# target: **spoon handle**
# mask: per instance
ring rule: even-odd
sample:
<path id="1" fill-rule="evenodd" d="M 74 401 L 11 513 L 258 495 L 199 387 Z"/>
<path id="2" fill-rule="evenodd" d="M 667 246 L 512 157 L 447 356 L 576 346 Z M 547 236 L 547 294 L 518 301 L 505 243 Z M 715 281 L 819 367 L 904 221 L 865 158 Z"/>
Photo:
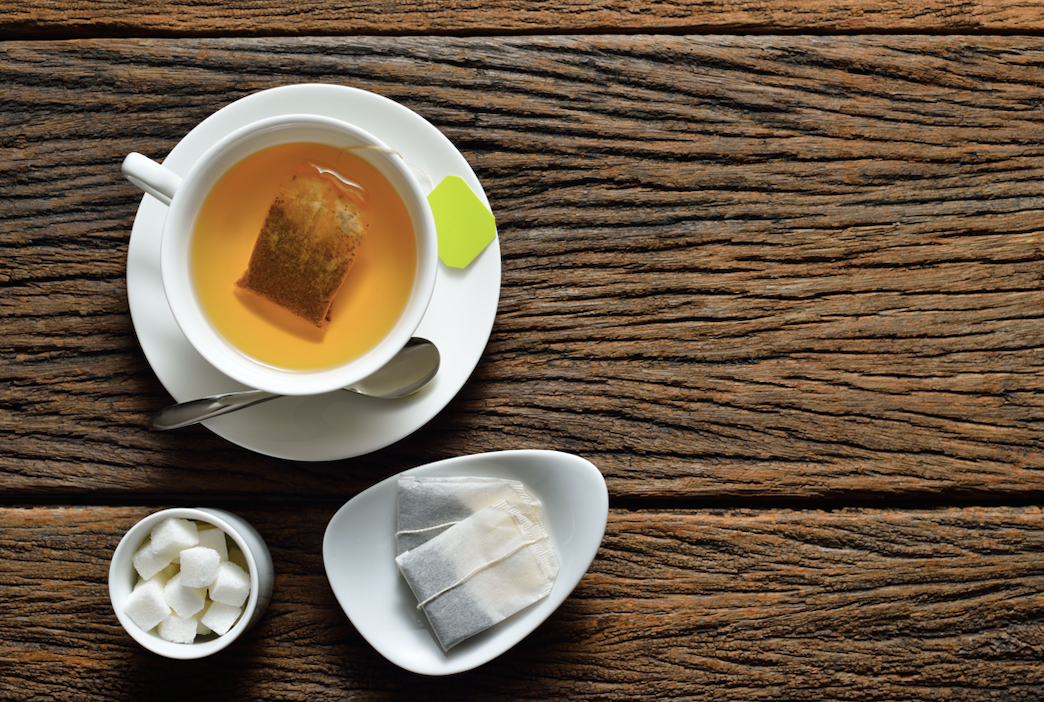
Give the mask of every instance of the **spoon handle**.
<path id="1" fill-rule="evenodd" d="M 151 419 L 151 429 L 162 431 L 180 428 L 279 397 L 278 395 L 256 390 L 247 390 L 216 395 L 174 405 L 159 411 Z"/>

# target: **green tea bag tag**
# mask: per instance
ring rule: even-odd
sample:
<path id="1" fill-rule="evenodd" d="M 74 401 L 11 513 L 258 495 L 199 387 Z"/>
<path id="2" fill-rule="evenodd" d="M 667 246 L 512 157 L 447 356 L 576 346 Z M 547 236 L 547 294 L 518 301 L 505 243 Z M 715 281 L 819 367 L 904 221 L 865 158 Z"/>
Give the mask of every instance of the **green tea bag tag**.
<path id="1" fill-rule="evenodd" d="M 437 232 L 439 257 L 448 266 L 456 268 L 466 268 L 496 237 L 495 217 L 461 177 L 451 175 L 445 177 L 428 196 Z"/>

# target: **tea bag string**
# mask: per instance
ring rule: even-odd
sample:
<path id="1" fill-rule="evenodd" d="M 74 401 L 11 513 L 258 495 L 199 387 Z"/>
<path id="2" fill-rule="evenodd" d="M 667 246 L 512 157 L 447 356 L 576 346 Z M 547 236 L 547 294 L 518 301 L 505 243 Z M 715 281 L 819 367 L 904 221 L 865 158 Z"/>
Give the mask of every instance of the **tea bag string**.
<path id="1" fill-rule="evenodd" d="M 392 154 L 399 157 L 404 163 L 420 172 L 428 182 L 429 189 L 434 188 L 434 183 L 430 175 L 422 168 L 418 164 L 409 162 L 397 151 L 388 147 L 375 146 L 371 145 L 355 145 L 342 148 L 341 153 L 349 151 L 364 149 L 372 149 Z"/>
<path id="2" fill-rule="evenodd" d="M 453 526 L 459 523 L 458 521 L 453 521 L 429 527 L 419 529 L 407 530 L 401 530 L 396 532 L 395 535 L 397 537 L 402 535 L 423 533 L 425 532 L 448 527 Z"/>
<path id="3" fill-rule="evenodd" d="M 464 583 L 478 573 L 510 557 L 522 549 L 542 541 L 546 537 L 540 537 L 519 544 L 505 553 L 490 561 L 478 566 L 455 582 L 445 587 L 417 604 L 417 609 L 421 609 L 429 603 L 440 596 Z"/>

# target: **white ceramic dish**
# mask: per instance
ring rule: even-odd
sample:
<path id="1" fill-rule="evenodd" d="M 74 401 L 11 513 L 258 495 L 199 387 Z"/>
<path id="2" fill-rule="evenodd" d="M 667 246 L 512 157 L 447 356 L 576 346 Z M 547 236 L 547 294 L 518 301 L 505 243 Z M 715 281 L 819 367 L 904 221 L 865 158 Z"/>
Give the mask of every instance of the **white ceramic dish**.
<path id="1" fill-rule="evenodd" d="M 284 398 L 204 422 L 208 428 L 229 441 L 259 453 L 292 460 L 315 461 L 349 458 L 379 450 L 413 433 L 440 412 L 461 389 L 477 365 L 491 331 L 500 295 L 500 242 L 496 238 L 465 270 L 452 269 L 440 263 L 433 296 L 416 335 L 432 340 L 440 350 L 442 365 L 436 378 L 418 394 L 397 401 L 381 400 L 340 391 L 316 396 Z M 484 190 L 462 155 L 435 127 L 409 109 L 377 94 L 343 86 L 306 84 L 281 87 L 256 93 L 229 105 L 204 120 L 175 147 L 162 164 L 182 176 L 209 146 L 239 127 L 262 118 L 293 113 L 319 114 L 348 121 L 374 134 L 435 184 L 447 175 L 460 175 L 488 207 Z M 247 389 L 209 365 L 180 332 L 165 298 L 160 277 L 160 235 L 167 207 L 148 194 L 142 200 L 133 227 L 128 254 L 127 286 L 132 320 L 145 356 L 168 393 L 178 402 L 222 392 Z"/>
<path id="2" fill-rule="evenodd" d="M 266 544 L 255 528 L 239 516 L 224 510 L 211 508 L 173 508 L 154 513 L 136 523 L 123 537 L 115 550 L 110 563 L 109 582 L 110 600 L 118 620 L 131 637 L 148 650 L 168 658 L 185 660 L 206 657 L 224 649 L 258 622 L 270 603 L 274 584 L 274 571 L 272 557 Z M 156 525 L 171 517 L 205 522 L 219 528 L 238 546 L 246 559 L 251 582 L 251 591 L 240 618 L 228 632 L 220 636 L 214 634 L 190 644 L 174 643 L 163 639 L 154 631 L 142 631 L 124 611 L 126 601 L 138 579 L 133 563 L 133 556 Z"/>
<path id="3" fill-rule="evenodd" d="M 608 495 L 603 477 L 594 465 L 578 456 L 552 451 L 526 450 L 480 454 L 446 460 L 405 471 L 409 474 L 440 476 L 467 475 L 520 479 L 545 506 L 545 522 L 562 564 L 550 596 L 443 653 L 405 580 L 400 575 L 395 562 L 397 476 L 393 476 L 357 495 L 333 516 L 324 535 L 323 554 L 327 574 L 338 602 L 361 635 L 388 660 L 405 669 L 425 675 L 446 675 L 473 669 L 504 653 L 524 638 L 557 609 L 577 585 L 594 559 L 604 534 L 608 512 Z"/>

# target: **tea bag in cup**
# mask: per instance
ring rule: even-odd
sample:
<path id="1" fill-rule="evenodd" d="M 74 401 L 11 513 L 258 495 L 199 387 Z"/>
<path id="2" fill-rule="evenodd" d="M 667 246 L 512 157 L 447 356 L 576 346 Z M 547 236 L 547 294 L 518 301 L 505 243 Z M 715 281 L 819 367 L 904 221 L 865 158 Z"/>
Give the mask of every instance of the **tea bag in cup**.
<path id="1" fill-rule="evenodd" d="M 396 562 L 427 617 L 442 648 L 447 651 L 460 642 L 490 627 L 549 594 L 559 569 L 559 561 L 549 537 L 533 507 L 524 503 L 501 500 L 468 517 L 421 545 L 398 556 Z"/>
<path id="2" fill-rule="evenodd" d="M 397 554 L 401 554 L 422 544 L 482 509 L 500 500 L 520 502 L 540 510 L 540 503 L 527 492 L 520 481 L 501 478 L 470 476 L 436 477 L 419 477 L 405 474 L 398 479 L 397 508 Z M 542 518 L 538 512 L 538 522 Z"/>
<path id="3" fill-rule="evenodd" d="M 327 326 L 333 301 L 354 265 L 357 251 L 365 238 L 373 216 L 358 187 L 351 187 L 337 174 L 312 164 L 307 164 L 291 171 L 281 183 L 253 248 L 246 272 L 235 284 L 276 304 L 321 329 Z"/>

